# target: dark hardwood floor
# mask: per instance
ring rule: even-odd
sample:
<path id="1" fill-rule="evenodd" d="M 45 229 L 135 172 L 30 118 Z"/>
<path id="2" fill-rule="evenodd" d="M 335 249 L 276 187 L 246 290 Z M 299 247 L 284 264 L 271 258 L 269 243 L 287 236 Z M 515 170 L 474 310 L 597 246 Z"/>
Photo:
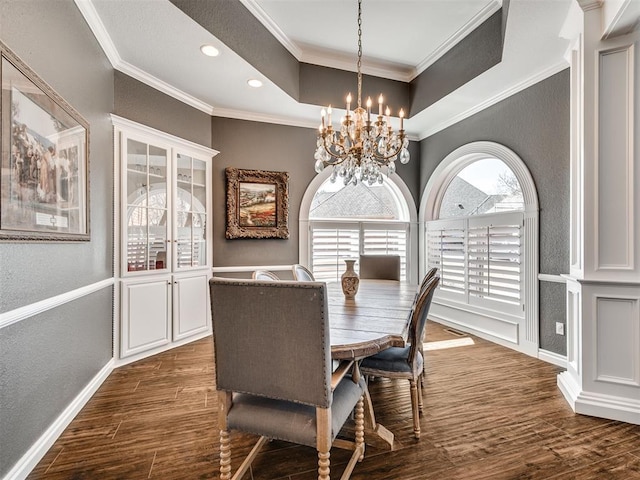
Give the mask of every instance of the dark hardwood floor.
<path id="1" fill-rule="evenodd" d="M 457 479 L 532 479 L 629 480 L 640 479 L 640 426 L 573 414 L 556 386 L 557 367 L 475 337 L 455 335 L 432 321 L 427 326 L 427 379 L 424 391 L 425 411 L 422 421 L 422 439 L 413 439 L 409 387 L 406 381 L 378 379 L 369 385 L 378 420 L 396 434 L 396 450 L 390 451 L 368 447 L 364 461 L 355 467 L 353 480 L 412 479 L 452 480 Z M 194 479 L 217 478 L 219 446 L 217 424 L 217 408 L 211 338 L 207 338 L 115 370 L 27 478 L 32 479 Z M 317 478 L 315 450 L 275 441 L 268 444 L 244 479 L 263 480 L 309 480 Z M 252 446 L 253 437 L 232 433 L 233 470 Z M 331 457 L 333 478 L 339 478 L 349 454 L 334 447 Z M 445 347 L 440 341 L 469 342 L 474 344 Z"/>

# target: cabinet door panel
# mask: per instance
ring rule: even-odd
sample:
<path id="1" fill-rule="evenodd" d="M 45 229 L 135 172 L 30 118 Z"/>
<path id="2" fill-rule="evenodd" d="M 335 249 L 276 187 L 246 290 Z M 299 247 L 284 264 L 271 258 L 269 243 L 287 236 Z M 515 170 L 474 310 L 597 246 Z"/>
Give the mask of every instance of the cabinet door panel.
<path id="1" fill-rule="evenodd" d="M 121 356 L 124 357 L 169 343 L 170 339 L 169 322 L 169 292 L 170 286 L 168 278 L 132 283 L 122 282 L 122 335 Z"/>
<path id="2" fill-rule="evenodd" d="M 178 340 L 195 334 L 207 330 L 209 322 L 209 307 L 208 276 L 205 272 L 197 275 L 175 278 L 173 299 L 174 321 L 174 340 Z"/>
<path id="3" fill-rule="evenodd" d="M 169 156 L 169 149 L 162 146 L 156 146 L 142 139 L 135 139 L 124 136 L 124 153 L 126 160 L 126 170 L 122 178 L 122 231 L 127 232 L 128 242 L 123 272 L 137 272 L 157 270 L 168 270 L 170 266 L 167 256 L 167 241 L 169 233 L 168 208 L 168 184 L 167 179 Z"/>

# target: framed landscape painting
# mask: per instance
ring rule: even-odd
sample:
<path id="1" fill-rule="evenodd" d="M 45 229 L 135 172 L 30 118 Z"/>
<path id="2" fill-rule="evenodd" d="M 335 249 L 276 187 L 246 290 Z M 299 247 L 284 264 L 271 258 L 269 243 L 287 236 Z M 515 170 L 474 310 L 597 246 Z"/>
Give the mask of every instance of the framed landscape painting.
<path id="1" fill-rule="evenodd" d="M 229 167 L 225 169 L 227 182 L 227 219 L 226 238 L 230 239 L 243 238 L 289 238 L 288 221 L 288 172 L 273 172 L 257 170 L 245 170 Z"/>
<path id="2" fill-rule="evenodd" d="M 0 240 L 21 241 L 89 241 L 88 172 L 89 125 L 77 111 L 55 92 L 0 41 L 1 61 L 0 67 L 1 95 L 0 110 L 1 120 L 0 221 Z"/>

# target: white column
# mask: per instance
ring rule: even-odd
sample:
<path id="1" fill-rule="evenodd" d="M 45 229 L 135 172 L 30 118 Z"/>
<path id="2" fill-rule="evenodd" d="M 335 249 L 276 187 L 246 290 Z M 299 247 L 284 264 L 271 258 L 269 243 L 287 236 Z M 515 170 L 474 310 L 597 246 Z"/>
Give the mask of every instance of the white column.
<path id="1" fill-rule="evenodd" d="M 576 17 L 579 27 L 570 55 L 572 65 L 571 84 L 571 263 L 567 283 L 567 371 L 559 375 L 558 385 L 574 410 L 580 413 L 640 424 L 640 157 L 636 145 L 640 139 L 640 128 L 635 119 L 640 116 L 640 100 L 637 96 L 640 67 L 636 52 L 640 45 L 640 35 L 638 31 L 604 40 L 602 3 L 580 1 L 580 10 Z"/>

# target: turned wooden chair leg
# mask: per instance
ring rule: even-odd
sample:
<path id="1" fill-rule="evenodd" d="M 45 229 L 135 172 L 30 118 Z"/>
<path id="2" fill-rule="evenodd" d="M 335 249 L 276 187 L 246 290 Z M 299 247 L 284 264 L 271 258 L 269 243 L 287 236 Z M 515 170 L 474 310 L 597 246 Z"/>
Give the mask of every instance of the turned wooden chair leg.
<path id="1" fill-rule="evenodd" d="M 364 431 L 364 399 L 362 396 L 356 404 L 355 413 L 355 440 L 356 448 L 360 448 L 362 452 L 358 459 L 359 462 L 363 460 L 365 452 Z"/>
<path id="2" fill-rule="evenodd" d="M 231 477 L 231 460 L 230 441 L 229 432 L 226 430 L 220 430 L 220 480 L 229 480 Z"/>
<path id="3" fill-rule="evenodd" d="M 418 440 L 420 437 L 420 421 L 419 414 L 418 397 L 418 393 L 417 382 L 414 380 L 410 380 L 411 396 L 412 409 L 414 426 L 414 435 Z"/>
<path id="4" fill-rule="evenodd" d="M 330 452 L 322 452 L 318 451 L 318 480 L 330 480 Z"/>
<path id="5" fill-rule="evenodd" d="M 420 375 L 417 380 L 418 386 L 417 384 L 418 403 L 419 413 L 422 414 L 423 412 L 423 404 L 422 379 L 422 375 Z"/>

